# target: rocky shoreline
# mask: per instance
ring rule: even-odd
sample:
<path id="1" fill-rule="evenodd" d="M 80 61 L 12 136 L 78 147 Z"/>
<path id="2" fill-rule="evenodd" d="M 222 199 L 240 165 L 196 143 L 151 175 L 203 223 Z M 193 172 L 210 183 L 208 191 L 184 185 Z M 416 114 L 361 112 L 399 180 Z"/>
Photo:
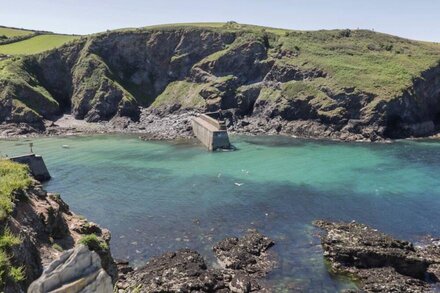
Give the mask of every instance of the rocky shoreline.
<path id="1" fill-rule="evenodd" d="M 177 110 L 173 111 L 172 107 L 160 110 L 144 108 L 140 110 L 140 116 L 139 121 L 133 121 L 127 117 L 115 117 L 109 121 L 97 122 L 90 122 L 76 119 L 71 115 L 64 115 L 53 121 L 46 121 L 44 129 L 24 123 L 0 123 L 0 139 L 37 137 L 42 136 L 61 136 L 107 134 L 130 134 L 137 135 L 144 140 L 165 140 L 188 139 L 193 138 L 191 119 L 200 112 L 196 109 L 190 110 Z M 266 135 L 281 135 L 309 139 L 320 139 L 351 142 L 390 142 L 390 139 L 374 135 L 374 128 L 366 135 L 353 132 L 348 127 L 341 130 L 314 120 L 301 120 L 289 121 L 278 118 L 270 119 L 263 116 L 252 116 L 240 117 L 226 111 L 223 115 L 228 127 L 228 133 L 253 136 Z M 405 139 L 439 139 L 440 133 L 428 136 L 416 137 L 409 137 Z"/>
<path id="2" fill-rule="evenodd" d="M 170 114 L 144 109 L 141 113 L 140 120 L 135 122 L 126 117 L 116 117 L 109 121 L 101 122 L 88 122 L 76 119 L 70 115 L 64 115 L 55 121 L 47 121 L 43 130 L 26 123 L 7 123 L 0 124 L 0 138 L 23 138 L 43 136 L 60 136 L 106 134 L 132 134 L 137 135 L 144 140 L 164 140 L 187 139 L 193 138 L 191 119 L 199 111 L 180 111 Z M 366 136 L 345 131 L 341 132 L 319 122 L 310 120 L 287 121 L 280 119 L 269 119 L 261 117 L 246 117 L 242 118 L 230 117 L 226 119 L 229 133 L 234 134 L 255 136 L 262 135 L 281 135 L 312 139 L 323 139 L 343 141 L 376 142 L 386 142 L 391 140 L 380 137 Z"/>
<path id="3" fill-rule="evenodd" d="M 357 281 L 362 292 L 437 292 L 440 288 L 439 284 L 440 272 L 440 240 L 431 238 L 424 246 L 417 246 L 410 242 L 396 239 L 366 225 L 354 222 L 348 223 L 341 223 L 322 221 L 317 221 L 313 224 L 325 232 L 321 237 L 321 242 L 325 257 L 329 262 L 329 271 L 336 274 L 346 275 Z"/>

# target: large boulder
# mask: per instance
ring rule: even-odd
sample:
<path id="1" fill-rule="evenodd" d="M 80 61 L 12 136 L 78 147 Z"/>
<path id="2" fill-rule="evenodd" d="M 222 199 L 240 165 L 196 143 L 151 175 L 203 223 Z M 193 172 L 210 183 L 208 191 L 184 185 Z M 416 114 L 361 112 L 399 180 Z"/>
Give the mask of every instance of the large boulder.
<path id="1" fill-rule="evenodd" d="M 62 254 L 59 259 L 52 262 L 44 271 L 41 277 L 34 281 L 30 286 L 28 290 L 29 293 L 63 292 L 90 293 L 94 292 L 99 293 L 107 293 L 113 291 L 112 280 L 102 267 L 100 258 L 97 253 L 90 251 L 85 245 L 80 245 L 75 248 L 67 251 Z"/>

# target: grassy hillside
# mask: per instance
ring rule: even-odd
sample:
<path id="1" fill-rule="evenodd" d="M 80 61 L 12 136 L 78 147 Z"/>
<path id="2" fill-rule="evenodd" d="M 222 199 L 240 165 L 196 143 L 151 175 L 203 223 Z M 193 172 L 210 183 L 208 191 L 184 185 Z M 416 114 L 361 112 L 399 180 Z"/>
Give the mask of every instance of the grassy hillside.
<path id="1" fill-rule="evenodd" d="M 79 38 L 78 36 L 64 35 L 48 34 L 50 35 L 40 35 L 24 40 L 16 42 L 10 44 L 0 45 L 0 54 L 13 55 L 27 55 L 39 53 L 58 47 L 66 43 L 75 39 Z"/>
<path id="2" fill-rule="evenodd" d="M 34 31 L 21 29 L 10 28 L 6 27 L 1 27 L 0 25 L 0 37 L 3 36 L 8 37 L 6 38 L 16 37 L 25 36 L 29 35 L 34 34 Z"/>

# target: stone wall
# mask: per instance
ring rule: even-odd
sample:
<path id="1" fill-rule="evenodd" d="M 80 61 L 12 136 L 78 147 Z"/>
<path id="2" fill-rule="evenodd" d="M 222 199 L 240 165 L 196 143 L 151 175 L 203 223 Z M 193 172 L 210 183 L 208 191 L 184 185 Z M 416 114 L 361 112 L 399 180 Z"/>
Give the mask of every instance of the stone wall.
<path id="1" fill-rule="evenodd" d="M 50 179 L 51 177 L 49 172 L 42 157 L 34 154 L 30 154 L 21 156 L 13 157 L 10 159 L 15 162 L 28 165 L 30 171 L 34 178 L 40 181 L 46 181 Z"/>
<path id="2" fill-rule="evenodd" d="M 201 115 L 192 119 L 192 124 L 194 135 L 211 151 L 218 149 L 230 149 L 230 144 L 228 134 L 226 130 L 221 130 L 220 127 L 216 127 L 210 120 L 214 120 L 206 115 Z"/>

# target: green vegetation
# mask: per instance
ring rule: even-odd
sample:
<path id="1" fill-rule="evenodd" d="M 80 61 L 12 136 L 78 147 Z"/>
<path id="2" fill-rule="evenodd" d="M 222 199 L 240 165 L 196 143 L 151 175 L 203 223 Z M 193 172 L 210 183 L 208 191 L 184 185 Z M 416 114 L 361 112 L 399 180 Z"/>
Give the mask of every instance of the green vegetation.
<path id="1" fill-rule="evenodd" d="M 84 244 L 85 245 L 91 250 L 95 251 L 108 250 L 109 248 L 106 242 L 102 240 L 97 237 L 96 234 L 90 234 L 82 237 L 79 241 L 80 244 Z"/>
<path id="2" fill-rule="evenodd" d="M 68 42 L 79 38 L 78 36 L 66 35 L 46 34 L 48 35 L 40 35 L 32 37 L 32 38 L 4 45 L 0 45 L 0 54 L 13 55 L 29 55 L 39 53 L 53 49 L 62 45 Z"/>
<path id="3" fill-rule="evenodd" d="M 34 31 L 30 30 L 18 29 L 14 28 L 2 27 L 0 25 L 0 36 L 4 36 L 8 38 L 26 36 L 31 35 L 35 33 Z"/>
<path id="4" fill-rule="evenodd" d="M 316 69 L 322 70 L 328 74 L 328 81 L 320 80 L 328 86 L 338 92 L 345 88 L 354 88 L 360 91 L 373 94 L 383 99 L 391 99 L 412 85 L 412 81 L 424 71 L 440 63 L 440 45 L 432 43 L 410 40 L 389 35 L 365 30 L 333 30 L 311 31 L 297 31 L 239 24 L 232 22 L 227 23 L 199 23 L 173 24 L 148 27 L 145 29 L 152 29 L 205 28 L 215 30 L 237 32 L 239 36 L 232 45 L 221 51 L 215 52 L 200 62 L 217 60 L 239 44 L 252 39 L 267 38 L 270 49 L 269 56 L 273 56 L 281 51 L 294 52 L 292 56 L 276 61 L 281 64 L 292 65 L 305 70 Z"/>
<path id="5" fill-rule="evenodd" d="M 285 59 L 286 63 L 302 67 L 307 69 L 318 68 L 326 72 L 338 88 L 353 87 L 361 91 L 371 93 L 383 98 L 394 96 L 411 85 L 413 79 L 429 68 L 438 64 L 440 60 L 440 46 L 436 44 L 409 40 L 364 30 L 346 31 L 333 31 L 299 32 L 291 32 L 280 38 L 277 45 L 281 49 L 295 51 L 300 50 L 296 58 Z"/>
<path id="6" fill-rule="evenodd" d="M 123 97 L 118 106 L 119 110 L 126 105 L 137 105 L 158 107 L 178 103 L 187 108 L 204 106 L 206 97 L 219 97 L 227 91 L 231 96 L 239 92 L 241 86 L 247 86 L 251 83 L 262 88 L 259 98 L 271 100 L 307 100 L 318 111 L 325 111 L 329 115 L 340 114 L 342 110 L 333 97 L 350 93 L 371 97 L 371 101 L 361 111 L 369 111 L 382 101 L 388 101 L 398 97 L 413 86 L 415 78 L 420 78 L 422 73 L 440 64 L 440 44 L 415 41 L 365 30 L 348 30 L 296 31 L 227 22 L 229 23 L 195 23 L 162 25 L 135 29 L 124 29 L 97 34 L 72 42 L 72 46 L 61 52 L 62 57 L 55 57 L 53 62 L 64 62 L 73 51 L 83 48 L 73 66 L 66 71 L 54 69 L 54 75 L 59 75 L 59 85 L 73 75 L 75 94 L 70 102 L 73 109 L 83 108 L 85 114 L 92 108 L 110 97 Z M 50 114 L 56 113 L 60 106 L 58 102 L 72 91 L 68 88 L 55 88 L 39 75 L 43 71 L 42 62 L 52 51 L 39 55 L 15 57 L 0 62 L 0 81 L 8 85 L 0 94 L 0 100 L 10 98 L 14 107 L 12 121 L 41 121 L 41 117 L 50 118 Z M 222 44 L 217 51 L 201 59 L 197 56 L 199 48 L 186 45 L 178 50 L 164 50 L 159 64 L 150 55 L 145 62 L 133 55 L 144 49 L 144 40 L 127 44 L 129 55 L 113 58 L 111 50 L 100 48 L 101 44 L 117 44 L 127 34 L 133 34 L 135 40 L 137 34 L 176 31 L 180 34 L 194 32 L 194 30 L 215 32 L 208 39 Z M 242 84 L 240 75 L 254 75 L 258 70 L 242 68 L 253 72 L 242 72 L 228 61 L 233 60 L 240 64 L 240 57 L 249 58 L 250 50 L 260 50 L 255 54 L 262 54 L 256 62 L 267 68 L 273 63 L 280 69 L 279 75 L 293 68 L 299 72 L 323 72 L 325 77 L 307 77 L 303 80 L 283 82 L 278 85 L 257 83 L 261 81 L 261 75 L 253 81 L 249 80 Z M 25 55 L 48 50 L 79 37 L 46 34 L 37 36 L 18 42 L 0 46 L 0 54 Z M 183 73 L 176 81 L 166 84 L 164 71 L 178 69 L 180 65 L 193 66 L 194 72 L 202 72 L 196 67 L 202 67 L 210 77 L 203 82 Z M 227 80 L 231 74 L 236 74 L 234 83 Z M 162 38 L 157 37 L 154 41 L 161 47 Z M 93 52 L 87 49 L 93 44 L 97 48 Z M 185 41 L 190 40 L 196 34 L 189 34 Z M 151 65 L 155 68 L 151 71 L 144 69 Z M 261 52 L 261 44 L 268 51 Z"/>
<path id="7" fill-rule="evenodd" d="M 15 193 L 24 190 L 29 187 L 32 181 L 29 175 L 27 166 L 15 163 L 9 160 L 0 159 L 0 221 L 5 220 L 8 215 L 12 212 L 13 208 L 13 202 L 15 198 Z"/>
<path id="8" fill-rule="evenodd" d="M 0 224 L 1 222 L 0 233 L 0 288 L 3 287 L 8 279 L 14 282 L 20 282 L 25 279 L 24 268 L 22 267 L 16 267 L 12 265 L 10 251 L 12 247 L 21 244 L 21 239 L 12 233 L 10 229 L 6 226 L 5 221 L 7 217 L 13 210 L 13 204 L 17 192 L 23 191 L 31 185 L 32 181 L 29 175 L 27 166 L 22 165 L 5 159 L 0 159 Z"/>
<path id="9" fill-rule="evenodd" d="M 18 245 L 21 243 L 21 239 L 12 233 L 9 228 L 6 227 L 2 235 L 0 235 L 0 249 L 6 249 L 13 246 Z"/>
<path id="10" fill-rule="evenodd" d="M 169 84 L 163 93 L 157 97 L 152 105 L 153 107 L 157 107 L 169 104 L 175 102 L 179 102 L 183 108 L 189 107 L 193 107 L 202 106 L 204 103 L 204 99 L 199 94 L 202 89 L 210 86 L 208 85 L 191 83 L 187 81 L 176 81 Z"/>
<path id="11" fill-rule="evenodd" d="M 52 245 L 52 249 L 53 248 L 58 251 L 61 252 L 65 251 L 64 250 L 59 244 L 55 243 Z"/>
<path id="12" fill-rule="evenodd" d="M 24 267 L 22 266 L 20 267 L 11 267 L 9 271 L 9 277 L 13 282 L 17 283 L 25 280 L 26 279 L 25 274 Z"/>

